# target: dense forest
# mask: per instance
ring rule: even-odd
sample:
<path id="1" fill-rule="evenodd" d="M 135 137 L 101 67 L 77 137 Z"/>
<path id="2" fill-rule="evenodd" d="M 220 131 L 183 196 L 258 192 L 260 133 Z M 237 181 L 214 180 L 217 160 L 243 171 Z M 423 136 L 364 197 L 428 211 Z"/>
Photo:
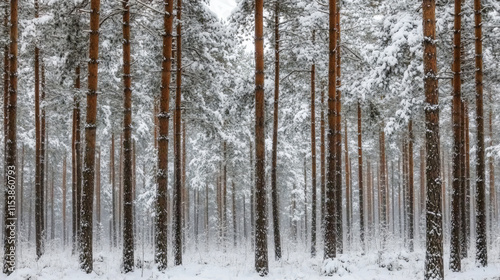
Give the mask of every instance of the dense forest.
<path id="1" fill-rule="evenodd" d="M 495 174 L 500 158 L 500 135 L 493 126 L 500 121 L 500 3 L 496 0 L 415 1 L 403 0 L 119 0 L 0 0 L 2 60 L 0 85 L 2 89 L 0 180 L 4 195 L 0 195 L 2 279 L 260 279 L 422 279 L 500 279 L 500 191 Z M 218 11 L 215 4 L 236 6 L 229 14 Z"/>

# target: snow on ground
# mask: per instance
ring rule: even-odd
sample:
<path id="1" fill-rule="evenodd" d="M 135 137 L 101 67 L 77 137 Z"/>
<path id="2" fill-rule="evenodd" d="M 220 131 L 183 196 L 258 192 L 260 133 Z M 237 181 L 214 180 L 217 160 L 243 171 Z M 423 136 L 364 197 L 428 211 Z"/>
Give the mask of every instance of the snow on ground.
<path id="1" fill-rule="evenodd" d="M 172 265 L 172 255 L 169 259 L 169 268 L 163 273 L 156 270 L 152 264 L 153 257 L 151 248 L 146 248 L 144 258 L 146 262 L 143 268 L 136 268 L 134 272 L 126 274 L 120 273 L 121 249 L 112 250 L 108 247 L 94 252 L 94 273 L 86 274 L 79 270 L 78 257 L 72 255 L 70 249 L 51 249 L 37 262 L 34 257 L 34 250 L 22 248 L 17 271 L 8 277 L 0 273 L 0 279 L 58 280 L 62 279 L 83 280 L 98 279 L 121 280 L 144 279 L 207 280 L 212 279 L 216 280 L 249 279 L 290 280 L 338 279 L 373 280 L 377 279 L 392 280 L 400 280 L 423 279 L 424 257 L 424 252 L 420 251 L 413 253 L 389 249 L 383 253 L 375 251 L 364 255 L 354 252 L 347 255 L 339 255 L 335 261 L 323 265 L 321 250 L 316 258 L 310 258 L 309 250 L 302 246 L 284 248 L 283 260 L 279 261 L 274 261 L 273 247 L 269 247 L 269 262 L 270 274 L 264 278 L 259 277 L 253 270 L 254 258 L 249 246 L 234 248 L 229 246 L 226 252 L 219 248 L 213 248 L 207 252 L 206 248 L 202 248 L 198 251 L 189 249 L 183 256 L 184 265 L 176 267 Z M 465 280 L 476 279 L 500 280 L 500 260 L 491 254 L 489 268 L 475 268 L 473 257 L 463 261 L 464 272 L 458 273 L 453 273 L 448 270 L 448 259 L 445 251 L 445 279 Z M 338 271 L 332 277 L 321 275 L 322 267 Z M 140 245 L 136 249 L 137 263 L 142 263 L 142 249 Z M 53 248 L 58 246 L 49 246 Z"/>

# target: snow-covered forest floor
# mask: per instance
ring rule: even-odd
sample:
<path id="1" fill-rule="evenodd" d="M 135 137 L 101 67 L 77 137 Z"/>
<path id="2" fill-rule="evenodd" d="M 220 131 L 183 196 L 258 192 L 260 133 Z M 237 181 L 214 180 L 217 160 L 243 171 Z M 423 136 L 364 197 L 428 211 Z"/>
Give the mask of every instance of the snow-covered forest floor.
<path id="1" fill-rule="evenodd" d="M 225 253 L 219 248 L 200 248 L 200 250 L 188 249 L 183 256 L 183 265 L 176 267 L 172 265 L 173 256 L 169 260 L 169 268 L 163 273 L 158 271 L 153 264 L 152 248 L 144 248 L 145 266 L 141 269 L 142 249 L 140 245 L 136 247 L 138 266 L 133 273 L 122 274 L 120 270 L 122 252 L 118 249 L 112 250 L 107 246 L 100 250 L 95 250 L 94 261 L 94 272 L 88 275 L 79 269 L 77 254 L 72 256 L 70 248 L 64 249 L 53 246 L 47 246 L 48 250 L 37 263 L 34 258 L 35 254 L 32 249 L 22 249 L 18 268 L 8 279 L 52 280 L 67 279 L 108 279 L 112 280 L 153 279 L 214 279 L 221 280 L 242 279 L 281 279 L 285 280 L 312 279 L 367 279 L 402 280 L 423 279 L 424 265 L 424 250 L 418 250 L 412 254 L 398 248 L 389 248 L 383 252 L 379 251 L 372 251 L 364 255 L 359 252 L 350 252 L 344 255 L 339 255 L 335 262 L 327 265 L 337 267 L 337 273 L 331 277 L 322 275 L 323 259 L 321 250 L 315 258 L 310 257 L 309 248 L 302 246 L 284 248 L 283 260 L 274 261 L 274 255 L 270 246 L 269 261 L 270 274 L 266 277 L 262 278 L 255 272 L 253 252 L 249 246 L 235 248 L 229 247 Z M 445 248 L 444 262 L 445 270 L 445 279 L 469 280 L 484 279 L 492 280 L 500 278 L 500 253 L 495 250 L 490 251 L 489 265 L 485 268 L 477 268 L 474 264 L 474 253 L 470 252 L 469 257 L 463 261 L 463 272 L 455 273 L 449 271 L 449 254 Z"/>

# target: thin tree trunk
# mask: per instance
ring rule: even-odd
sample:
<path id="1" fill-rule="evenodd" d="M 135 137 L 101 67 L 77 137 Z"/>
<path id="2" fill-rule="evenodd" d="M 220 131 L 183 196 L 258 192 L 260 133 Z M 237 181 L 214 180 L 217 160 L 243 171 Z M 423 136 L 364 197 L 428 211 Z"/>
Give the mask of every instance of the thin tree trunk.
<path id="1" fill-rule="evenodd" d="M 329 51 L 328 92 L 328 111 L 327 115 L 328 121 L 328 149 L 327 164 L 328 168 L 325 195 L 325 216 L 324 259 L 334 259 L 336 256 L 336 239 L 337 235 L 336 230 L 336 189 L 339 188 L 336 181 L 336 144 L 335 140 L 336 118 L 337 111 L 336 108 L 336 70 L 337 64 L 336 60 L 337 44 L 337 36 L 335 28 L 337 8 L 337 0 L 329 0 Z"/>
<path id="2" fill-rule="evenodd" d="M 469 128 L 469 124 L 468 103 L 466 100 L 464 103 L 464 127 L 465 149 L 464 153 L 465 159 L 465 179 L 464 177 L 466 191 L 465 189 L 465 220 L 463 221 L 465 224 L 465 248 L 464 253 L 466 254 L 470 246 L 470 232 L 471 216 L 470 212 L 471 202 L 470 198 L 471 198 L 470 173 L 470 153 Z"/>
<path id="3" fill-rule="evenodd" d="M 309 238 L 308 231 L 309 227 L 308 226 L 308 211 L 307 188 L 307 170 L 306 165 L 307 167 L 306 161 L 306 157 L 304 156 L 304 201 L 304 231 L 306 244 L 307 244 L 308 236 Z"/>
<path id="4" fill-rule="evenodd" d="M 335 143 L 336 147 L 335 154 L 335 170 L 336 198 L 335 196 L 336 204 L 336 235 L 337 253 L 343 254 L 343 229 L 342 206 L 342 149 L 341 144 L 342 140 L 341 127 L 341 93 L 340 89 L 341 85 L 341 51 L 340 44 L 341 40 L 340 36 L 340 2 L 337 0 L 336 6 L 335 17 L 336 35 L 335 39 L 337 40 L 337 50 L 335 51 L 336 59 L 336 70 L 335 74 L 336 84 L 336 107 L 335 114 L 336 118 L 335 125 Z"/>
<path id="5" fill-rule="evenodd" d="M 409 213 L 408 215 L 409 219 L 408 224 L 409 246 L 409 251 L 412 252 L 414 251 L 414 212 L 415 214 L 414 205 L 414 180 L 413 173 L 414 169 L 413 146 L 413 120 L 410 118 L 408 126 L 408 166 L 409 170 L 408 175 L 408 182 L 409 204 Z"/>
<path id="6" fill-rule="evenodd" d="M 97 235 L 97 240 L 98 244 L 100 242 L 101 232 L 100 233 L 101 225 L 101 203 L 100 199 L 101 195 L 101 182 L 100 175 L 101 169 L 100 165 L 101 157 L 100 147 L 98 147 L 96 165 L 96 183 L 95 181 L 96 187 L 95 185 L 96 191 L 96 215 Z"/>
<path id="7" fill-rule="evenodd" d="M 51 185 L 50 190 L 51 198 L 50 196 L 51 206 L 51 240 L 54 240 L 55 236 L 55 229 L 54 210 L 54 171 L 52 166 L 51 169 Z"/>
<path id="8" fill-rule="evenodd" d="M 79 104 L 77 95 L 74 95 L 73 117 L 72 136 L 72 253 L 75 254 L 77 250 L 78 226 L 77 213 L 79 208 L 77 199 L 78 195 L 77 196 L 78 191 L 77 184 L 78 179 L 77 170 L 77 154 L 76 150 L 77 136 L 77 115 L 79 112 L 77 104 Z M 75 69 L 75 89 L 77 93 L 80 86 L 80 68 L 78 65 Z M 36 210 L 34 211 L 39 211 L 35 206 Z M 40 217 L 35 219 L 42 219 Z M 40 192 L 42 191 L 40 186 Z"/>
<path id="9" fill-rule="evenodd" d="M 321 89 L 321 112 L 320 127 L 321 131 L 320 142 L 320 163 L 321 189 L 321 193 L 320 197 L 321 201 L 321 229 L 324 230 L 325 205 L 325 196 L 326 174 L 326 164 L 325 141 L 325 129 L 324 102 L 325 86 L 322 82 Z"/>
<path id="10" fill-rule="evenodd" d="M 365 250 L 365 220 L 364 214 L 365 216 L 364 210 L 365 204 L 364 200 L 363 177 L 363 167 L 362 144 L 362 117 L 361 104 L 358 100 L 357 107 L 357 124 L 358 156 L 358 178 L 359 200 L 359 206 L 360 228 L 360 238 L 361 246 L 363 253 Z"/>
<path id="11" fill-rule="evenodd" d="M 264 79 L 264 64 L 263 9 L 264 0 L 256 0 L 255 5 L 255 65 L 256 69 L 255 80 L 255 141 L 256 149 L 255 180 L 256 202 L 255 257 L 255 270 L 262 276 L 267 275 L 269 271 L 268 264 L 267 235 L 266 195 L 265 172 L 265 124 Z"/>
<path id="12" fill-rule="evenodd" d="M 461 230 L 462 226 L 461 222 L 462 218 L 461 213 L 465 210 L 461 208 L 462 194 L 462 156 L 463 133 L 461 123 L 462 116 L 461 113 L 462 110 L 461 89 L 461 12 L 462 0 L 455 0 L 454 7 L 454 27 L 453 50 L 453 61 L 452 66 L 453 78 L 452 82 L 453 88 L 452 113 L 453 139 L 453 150 L 452 201 L 451 226 L 450 257 L 450 271 L 461 271 Z"/>
<path id="13" fill-rule="evenodd" d="M 426 168 L 427 191 L 426 212 L 426 257 L 424 279 L 444 279 L 443 258 L 443 229 L 442 216 L 441 197 L 442 189 L 440 177 L 439 124 L 438 88 L 437 73 L 436 45 L 435 0 L 423 0 L 424 48 L 424 70 L 425 110 Z"/>
<path id="14" fill-rule="evenodd" d="M 483 81 L 482 36 L 482 9 L 481 0 L 474 0 L 475 39 L 475 61 L 476 101 L 476 119 L 477 133 L 476 170 L 477 174 L 476 181 L 476 251 L 476 264 L 482 266 L 487 266 L 488 261 L 487 254 L 486 212 L 485 185 L 485 158 L 484 135 L 483 91 Z"/>
<path id="15" fill-rule="evenodd" d="M 133 216 L 133 202 L 132 191 L 133 187 L 132 158 L 132 141 L 131 137 L 132 131 L 132 101 L 131 78 L 131 70 L 130 29 L 130 9 L 128 0 L 122 1 L 123 15 L 122 27 L 123 31 L 123 71 L 124 93 L 123 140 L 122 147 L 123 145 L 124 167 L 123 172 L 125 176 L 123 176 L 123 211 L 124 215 L 123 226 L 123 270 L 125 273 L 133 271 L 134 267 L 134 236 L 133 225 L 134 221 Z"/>
<path id="16" fill-rule="evenodd" d="M 11 20 L 10 21 L 10 30 L 9 73 L 9 88 L 7 114 L 3 116 L 8 118 L 6 126 L 7 135 L 5 145 L 5 173 L 4 177 L 5 182 L 4 199 L 4 260 L 3 273 L 9 275 L 16 269 L 16 253 L 15 246 L 10 246 L 11 242 L 11 236 L 15 237 L 16 229 L 15 221 L 13 227 L 7 226 L 10 220 L 15 219 L 15 211 L 10 211 L 10 201 L 15 200 L 15 196 L 9 195 L 9 190 L 16 190 L 16 163 L 17 159 L 16 124 L 17 117 L 16 113 L 17 99 L 17 69 L 18 63 L 17 59 L 18 51 L 18 45 L 17 41 L 18 35 L 18 0 L 11 0 L 10 11 Z"/>
<path id="17" fill-rule="evenodd" d="M 254 206 L 255 200 L 255 196 L 254 177 L 255 179 L 254 170 L 254 156 L 253 147 L 251 139 L 249 139 L 250 162 L 250 178 L 251 182 L 250 187 L 251 188 L 250 193 L 250 218 L 251 228 L 250 226 L 251 244 L 252 248 L 254 248 L 255 242 L 255 204 Z"/>
<path id="18" fill-rule="evenodd" d="M 165 9 L 163 18 L 164 32 L 162 33 L 163 41 L 161 80 L 160 108 L 157 116 L 159 125 L 158 150 L 158 165 L 157 182 L 156 205 L 155 247 L 156 249 L 155 261 L 158 265 L 158 270 L 162 271 L 167 268 L 167 238 L 168 234 L 167 230 L 168 224 L 167 207 L 168 153 L 168 125 L 170 116 L 169 113 L 169 91 L 171 71 L 172 47 L 172 35 L 173 13 L 174 0 L 164 0 L 163 2 Z"/>
<path id="19" fill-rule="evenodd" d="M 66 203 L 67 189 L 66 180 L 67 172 L 66 167 L 67 169 L 67 159 L 66 152 L 64 155 L 62 175 L 62 220 L 63 230 L 62 228 L 63 234 L 63 246 L 66 247 L 67 235 L 66 218 L 66 209 L 67 201 Z"/>
<path id="20" fill-rule="evenodd" d="M 115 172 L 115 148 L 114 133 L 112 133 L 111 143 L 110 156 L 110 160 L 111 182 L 111 186 L 112 204 L 111 209 L 112 207 L 112 227 L 111 232 L 112 230 L 112 241 L 113 247 L 117 247 L 117 234 L 116 207 L 117 204 L 116 197 Z"/>
<path id="21" fill-rule="evenodd" d="M 181 6 L 182 0 L 177 0 L 177 15 L 178 23 L 177 21 L 176 54 L 176 87 L 174 125 L 175 129 L 174 140 L 174 164 L 175 176 L 173 204 L 174 210 L 174 242 L 173 246 L 174 256 L 174 265 L 182 265 L 182 202 L 181 159 L 181 83 L 182 72 L 181 57 L 182 43 L 181 34 Z"/>
<path id="22" fill-rule="evenodd" d="M 46 173 L 46 165 L 47 167 L 46 158 L 46 127 L 45 108 L 43 107 L 41 108 L 40 123 L 40 159 L 40 176 L 41 198 L 41 221 L 41 237 L 42 239 L 41 244 L 42 255 L 44 252 L 44 242 L 46 237 L 46 233 L 47 223 L 46 224 L 47 215 L 47 201 L 46 192 L 47 186 Z M 45 97 L 45 88 L 44 69 L 44 65 L 42 60 L 41 71 L 41 103 L 43 104 Z"/>
<path id="23" fill-rule="evenodd" d="M 311 67 L 311 162 L 312 171 L 311 190 L 312 195 L 311 202 L 311 256 L 314 257 L 316 256 L 316 209 L 317 195 L 316 188 L 317 190 L 316 165 L 316 130 L 315 107 L 315 64 L 313 63 Z M 315 32 L 313 29 L 312 39 L 313 45 L 315 41 Z"/>
<path id="24" fill-rule="evenodd" d="M 100 0 L 91 0 L 90 5 L 91 10 L 90 17 L 90 30 L 91 28 L 89 49 L 88 76 L 87 108 L 85 130 L 85 149 L 83 175 L 82 207 L 81 222 L 81 248 L 80 257 L 81 269 L 87 273 L 91 273 L 93 269 L 92 233 L 93 219 L 92 213 L 94 185 L 95 179 L 94 177 L 96 133 L 97 123 L 97 97 L 98 75 L 98 58 L 99 36 L 99 18 Z"/>
<path id="25" fill-rule="evenodd" d="M 233 231 L 233 244 L 235 248 L 237 244 L 237 232 L 236 213 L 236 194 L 235 183 L 233 179 L 232 184 L 232 213 Z"/>
<path id="26" fill-rule="evenodd" d="M 489 201 L 489 225 L 491 236 L 490 243 L 492 243 L 494 234 L 494 227 L 496 219 L 495 215 L 496 213 L 496 205 L 495 200 L 496 202 L 495 178 L 494 169 L 493 156 L 490 156 L 488 160 L 489 170 L 489 194 L 490 192 Z M 489 109 L 489 147 L 493 148 L 493 133 L 492 118 L 493 120 L 492 105 L 493 103 L 491 90 L 490 88 L 489 101 L 490 104 Z"/>
<path id="27" fill-rule="evenodd" d="M 275 259 L 277 260 L 281 259 L 281 241 L 280 230 L 279 207 L 278 202 L 277 179 L 277 155 L 278 133 L 278 124 L 279 102 L 279 89 L 280 67 L 280 60 L 279 54 L 280 50 L 279 39 L 280 41 L 279 26 L 279 1 L 276 1 L 274 15 L 274 38 L 275 64 L 274 103 L 273 126 L 272 158 L 271 179 L 271 191 L 272 207 L 273 227 L 275 251 Z"/>
<path id="28" fill-rule="evenodd" d="M 351 204 L 350 181 L 350 172 L 351 172 L 349 164 L 350 164 L 349 155 L 348 145 L 347 128 L 347 118 L 345 118 L 344 121 L 344 144 L 345 148 L 344 155 L 345 163 L 345 167 L 346 197 L 346 228 L 347 246 L 349 249 L 350 243 L 351 226 L 350 211 Z"/>

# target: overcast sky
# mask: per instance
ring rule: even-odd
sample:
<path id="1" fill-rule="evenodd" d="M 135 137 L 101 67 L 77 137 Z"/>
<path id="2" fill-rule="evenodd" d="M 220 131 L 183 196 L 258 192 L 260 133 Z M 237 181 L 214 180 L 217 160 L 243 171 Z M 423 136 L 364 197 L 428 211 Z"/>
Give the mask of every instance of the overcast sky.
<path id="1" fill-rule="evenodd" d="M 210 9 L 215 12 L 218 16 L 218 17 L 226 20 L 232 10 L 236 7 L 236 3 L 235 0 L 211 0 L 210 3 Z"/>

